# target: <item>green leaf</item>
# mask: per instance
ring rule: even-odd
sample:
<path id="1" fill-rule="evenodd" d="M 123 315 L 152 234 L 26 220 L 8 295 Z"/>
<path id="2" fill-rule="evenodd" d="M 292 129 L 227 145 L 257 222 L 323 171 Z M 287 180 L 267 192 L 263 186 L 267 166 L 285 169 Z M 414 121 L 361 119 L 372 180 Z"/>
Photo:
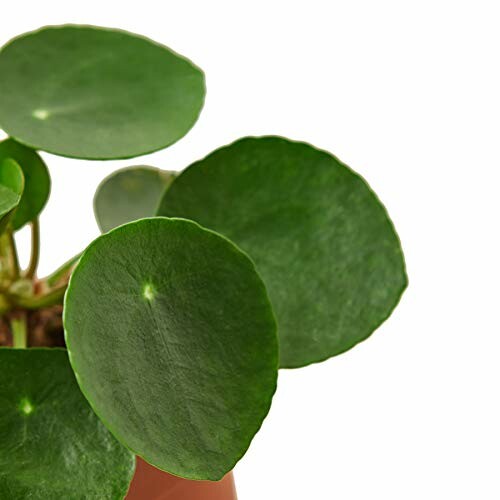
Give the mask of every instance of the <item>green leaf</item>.
<path id="1" fill-rule="evenodd" d="M 91 159 L 109 159 L 133 157 L 167 147 L 185 135 L 197 120 L 203 103 L 205 90 L 203 73 L 190 62 L 169 49 L 137 35 L 117 30 L 87 26 L 66 25 L 46 27 L 23 35 L 9 42 L 0 52 L 0 126 L 11 136 L 28 146 L 64 156 Z"/>
<path id="2" fill-rule="evenodd" d="M 27 223 L 36 218 L 43 209 L 49 197 L 51 184 L 49 173 L 45 164 L 38 154 L 31 149 L 18 143 L 12 139 L 8 139 L 0 142 L 0 160 L 8 158 L 14 159 L 21 167 L 24 175 L 25 181 L 24 193 L 12 221 L 14 229 L 19 229 Z"/>
<path id="3" fill-rule="evenodd" d="M 24 187 L 24 179 L 22 170 L 18 164 L 13 159 L 2 159 L 0 156 L 0 234 L 4 231 L 7 225 L 11 220 L 14 213 L 20 202 Z"/>
<path id="4" fill-rule="evenodd" d="M 134 456 L 116 441 L 97 418 L 81 393 L 71 369 L 66 351 L 61 349 L 22 349 L 0 348 L 0 364 L 3 374 L 0 392 L 0 498 L 12 500 L 33 499 L 61 499 L 74 500 L 86 498 L 121 499 L 126 493 L 134 471 Z"/>
<path id="5" fill-rule="evenodd" d="M 72 365 L 82 390 L 98 415 L 116 437 L 152 465 L 176 475 L 191 479 L 219 480 L 231 470 L 246 450 L 268 412 L 276 385 L 278 362 L 278 348 L 274 316 L 263 284 L 250 259 L 228 240 L 189 221 L 179 219 L 151 218 L 129 223 L 99 237 L 84 253 L 71 278 L 65 301 L 64 318 L 66 340 Z"/>
<path id="6" fill-rule="evenodd" d="M 155 215 L 161 198 L 167 187 L 172 181 L 175 175 L 173 172 L 169 172 L 146 166 L 137 166 L 116 171 L 106 178 L 99 186 L 94 199 L 94 212 L 101 232 L 106 232 L 125 223 Z"/>
<path id="7" fill-rule="evenodd" d="M 403 255 L 398 238 L 383 206 L 363 179 L 329 153 L 318 150 L 309 145 L 275 137 L 245 138 L 219 150 L 191 166 L 178 176 L 166 193 L 160 205 L 159 215 L 186 217 L 227 236 L 251 256 L 268 289 L 278 322 L 280 337 L 280 360 L 282 367 L 297 367 L 324 360 L 347 350 L 368 337 L 391 313 L 407 284 Z"/>

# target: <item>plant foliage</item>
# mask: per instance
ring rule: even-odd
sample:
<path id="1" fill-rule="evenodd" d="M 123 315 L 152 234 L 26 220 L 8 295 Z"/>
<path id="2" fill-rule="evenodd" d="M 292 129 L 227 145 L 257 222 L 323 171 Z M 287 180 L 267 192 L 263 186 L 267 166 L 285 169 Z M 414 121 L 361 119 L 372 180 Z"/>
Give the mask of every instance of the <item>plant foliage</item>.
<path id="1" fill-rule="evenodd" d="M 247 449 L 267 414 L 277 385 L 278 367 L 297 368 L 338 355 L 368 337 L 392 312 L 407 284 L 403 252 L 387 211 L 365 180 L 335 157 L 310 145 L 278 137 L 246 137 L 220 149 L 177 174 L 153 167 L 137 166 L 117 171 L 103 180 L 94 197 L 94 212 L 102 235 L 47 277 L 37 277 L 40 241 L 39 217 L 49 197 L 51 183 L 43 152 L 88 160 L 130 158 L 168 147 L 186 134 L 198 118 L 205 96 L 204 74 L 193 63 L 164 46 L 143 37 L 118 30 L 88 26 L 67 25 L 46 27 L 11 40 L 0 51 L 0 127 L 10 136 L 0 143 L 0 347 L 3 380 L 0 390 L 0 499 L 49 498 L 124 498 L 133 473 L 136 453 L 158 468 L 189 479 L 219 480 L 234 467 Z M 28 224 L 31 228 L 31 257 L 27 269 L 20 269 L 14 233 Z"/>

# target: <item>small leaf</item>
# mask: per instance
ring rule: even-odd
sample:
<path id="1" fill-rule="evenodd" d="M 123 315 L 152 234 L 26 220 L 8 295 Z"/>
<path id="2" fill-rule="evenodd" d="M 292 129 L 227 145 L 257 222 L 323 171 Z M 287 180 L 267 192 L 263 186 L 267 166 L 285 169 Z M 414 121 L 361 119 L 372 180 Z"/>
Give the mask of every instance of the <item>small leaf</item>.
<path id="1" fill-rule="evenodd" d="M 47 27 L 23 35 L 9 42 L 0 52 L 0 125 L 7 133 L 21 142 L 34 148 L 65 156 L 90 159 L 111 159 L 137 156 L 167 147 L 185 135 L 196 121 L 203 104 L 205 90 L 203 73 L 190 62 L 167 48 L 142 37 L 122 31 L 88 26 L 65 25 Z"/>
<path id="2" fill-rule="evenodd" d="M 22 170 L 18 164 L 13 159 L 2 159 L 0 156 L 0 234 L 5 230 L 21 200 L 24 187 L 24 179 Z"/>
<path id="3" fill-rule="evenodd" d="M 385 209 L 363 179 L 329 153 L 318 150 L 309 145 L 275 137 L 242 139 L 213 153 L 206 158 L 192 165 L 179 175 L 167 191 L 160 205 L 159 215 L 189 218 L 230 238 L 252 257 L 268 288 L 279 326 L 281 367 L 297 367 L 320 361 L 346 351 L 369 336 L 391 313 L 407 284 L 404 261 L 400 243 Z"/>
<path id="4" fill-rule="evenodd" d="M 72 365 L 82 390 L 96 412 L 115 436 L 151 464 L 170 473 L 190 479 L 218 480 L 231 470 L 244 453 L 268 412 L 276 385 L 278 361 L 278 349 L 274 316 L 263 284 L 250 260 L 228 240 L 189 221 L 178 219 L 152 218 L 129 223 L 99 237 L 84 253 L 71 278 L 65 301 L 64 320 L 66 339 Z"/>
<path id="5" fill-rule="evenodd" d="M 2 438 L 0 449 L 0 499 L 60 499 L 75 500 L 85 498 L 122 499 L 126 493 L 134 471 L 134 456 L 116 441 L 97 418 L 81 393 L 71 369 L 66 351 L 61 349 L 22 349 L 0 348 L 0 365 L 4 376 L 0 385 L 0 434 Z"/>
<path id="6" fill-rule="evenodd" d="M 27 223 L 36 218 L 43 209 L 49 197 L 51 184 L 49 173 L 45 164 L 39 155 L 31 149 L 18 143 L 12 139 L 8 139 L 0 142 L 0 160 L 8 158 L 14 159 L 19 165 L 23 171 L 25 182 L 24 192 L 18 207 L 12 221 L 14 229 L 19 229 Z"/>
<path id="7" fill-rule="evenodd" d="M 50 288 L 52 288 L 59 284 L 68 282 L 69 278 L 81 255 L 81 253 L 72 257 L 49 275 L 44 279 L 45 284 Z"/>
<path id="8" fill-rule="evenodd" d="M 94 212 L 101 232 L 106 232 L 123 224 L 143 218 L 155 216 L 161 198 L 167 187 L 172 181 L 175 175 L 173 172 L 169 172 L 146 166 L 139 166 L 123 169 L 115 172 L 103 180 L 96 193 L 94 200 Z"/>

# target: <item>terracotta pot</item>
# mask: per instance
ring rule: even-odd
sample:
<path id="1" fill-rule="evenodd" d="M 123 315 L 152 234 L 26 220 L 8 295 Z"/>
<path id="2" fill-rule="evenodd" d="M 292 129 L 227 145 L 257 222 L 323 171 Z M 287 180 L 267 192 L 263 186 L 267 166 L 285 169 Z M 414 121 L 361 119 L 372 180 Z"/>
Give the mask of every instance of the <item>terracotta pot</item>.
<path id="1" fill-rule="evenodd" d="M 136 471 L 126 498 L 126 500 L 237 500 L 236 492 L 232 473 L 228 474 L 224 479 L 218 482 L 204 481 L 191 481 L 174 476 L 159 470 L 143 461 L 138 457 Z"/>

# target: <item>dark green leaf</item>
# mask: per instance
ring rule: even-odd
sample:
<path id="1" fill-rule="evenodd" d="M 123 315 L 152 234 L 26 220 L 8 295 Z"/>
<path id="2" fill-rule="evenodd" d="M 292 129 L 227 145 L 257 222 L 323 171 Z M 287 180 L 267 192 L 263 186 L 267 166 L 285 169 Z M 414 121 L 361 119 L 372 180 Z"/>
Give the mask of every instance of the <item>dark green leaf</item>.
<path id="1" fill-rule="evenodd" d="M 51 184 L 49 174 L 46 165 L 37 153 L 31 149 L 10 139 L 0 142 L 0 160 L 7 158 L 12 158 L 19 164 L 23 171 L 25 182 L 24 192 L 18 207 L 12 221 L 13 226 L 16 230 L 20 228 L 37 217 L 44 207 L 49 197 Z"/>
<path id="2" fill-rule="evenodd" d="M 177 177 L 165 195 L 160 206 L 159 215 L 180 216 L 192 219 L 230 238 L 252 257 L 267 286 L 279 324 L 281 367 L 296 367 L 319 361 L 346 351 L 369 336 L 391 313 L 407 284 L 403 256 L 399 240 L 384 208 L 364 180 L 330 154 L 303 143 L 298 143 L 275 137 L 246 138 L 213 153 L 203 160 L 194 164 Z"/>
<path id="3" fill-rule="evenodd" d="M 0 156 L 0 234 L 4 231 L 20 202 L 24 187 L 24 179 L 22 170 L 18 164 L 13 159 L 2 159 Z"/>
<path id="4" fill-rule="evenodd" d="M 96 412 L 118 439 L 151 464 L 176 475 L 192 479 L 219 480 L 230 470 L 244 453 L 268 412 L 276 385 L 278 362 L 278 349 L 274 316 L 263 284 L 249 258 L 226 239 L 189 221 L 178 219 L 152 218 L 126 224 L 98 238 L 84 253 L 71 278 L 65 302 L 64 322 L 70 359 L 81 387 Z"/>
<path id="5" fill-rule="evenodd" d="M 67 25 L 43 28 L 12 40 L 0 51 L 0 125 L 13 137 L 31 147 L 66 156 L 91 159 L 110 159 L 136 156 L 167 147 L 185 135 L 196 121 L 203 103 L 205 90 L 203 73 L 188 61 L 170 50 L 145 38 L 121 31 L 96 27 Z"/>
<path id="6" fill-rule="evenodd" d="M 37 499 L 41 500 L 56 499 L 74 500 L 89 499 L 122 499 L 126 493 L 134 471 L 134 456 L 116 441 L 97 418 L 81 393 L 71 369 L 66 351 L 61 349 L 22 349 L 0 348 L 0 364 L 3 376 L 0 386 L 0 498 L 7 500 Z"/>
<path id="7" fill-rule="evenodd" d="M 101 183 L 94 198 L 94 212 L 101 232 L 106 232 L 125 223 L 148 217 L 155 216 L 161 198 L 167 187 L 172 181 L 175 175 L 173 172 L 169 172 L 146 166 L 138 166 L 124 169 L 114 172 Z"/>

